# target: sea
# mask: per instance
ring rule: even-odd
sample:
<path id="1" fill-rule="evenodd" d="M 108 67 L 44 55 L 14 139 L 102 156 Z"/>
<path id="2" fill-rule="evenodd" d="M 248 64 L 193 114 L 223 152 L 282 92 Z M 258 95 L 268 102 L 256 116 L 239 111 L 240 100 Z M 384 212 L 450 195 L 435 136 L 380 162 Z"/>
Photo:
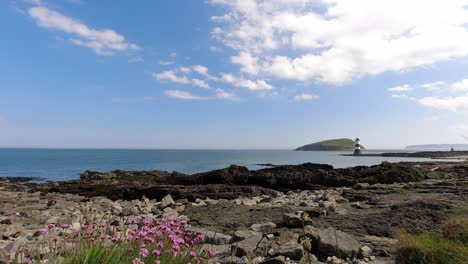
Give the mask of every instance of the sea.
<path id="1" fill-rule="evenodd" d="M 266 168 L 258 164 L 272 163 L 277 165 L 286 164 L 299 164 L 308 162 L 332 165 L 337 168 L 350 167 L 360 165 L 375 165 L 385 161 L 393 162 L 408 161 L 425 161 L 429 159 L 419 158 L 367 157 L 342 156 L 339 154 L 349 154 L 349 151 L 304 151 L 282 150 L 165 150 L 101 149 L 42 149 L 0 148 L 0 177 L 32 177 L 37 181 L 59 181 L 79 178 L 80 174 L 86 170 L 99 171 L 109 171 L 117 169 L 128 170 L 153 170 L 176 171 L 189 174 L 224 168 L 232 164 L 242 165 L 252 169 Z M 384 150 L 367 151 L 367 153 L 375 153 L 384 152 Z"/>

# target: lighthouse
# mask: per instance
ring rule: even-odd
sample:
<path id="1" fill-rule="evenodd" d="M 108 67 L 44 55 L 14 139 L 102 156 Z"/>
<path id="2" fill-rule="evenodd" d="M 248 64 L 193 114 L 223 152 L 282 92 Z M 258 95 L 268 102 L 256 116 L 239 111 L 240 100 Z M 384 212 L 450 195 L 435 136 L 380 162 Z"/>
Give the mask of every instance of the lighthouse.
<path id="1" fill-rule="evenodd" d="M 360 140 L 361 139 L 357 138 L 356 137 L 355 142 L 354 155 L 360 155 L 361 153 L 361 149 Z"/>

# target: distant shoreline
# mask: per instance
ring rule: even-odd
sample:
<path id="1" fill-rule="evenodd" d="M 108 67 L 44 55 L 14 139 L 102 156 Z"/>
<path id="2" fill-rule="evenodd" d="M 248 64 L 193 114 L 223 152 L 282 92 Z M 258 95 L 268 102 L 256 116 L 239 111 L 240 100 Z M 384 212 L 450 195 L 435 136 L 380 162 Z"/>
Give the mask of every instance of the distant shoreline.
<path id="1" fill-rule="evenodd" d="M 360 157 L 358 156 L 369 157 L 389 157 L 412 158 L 420 158 L 443 159 L 453 159 L 468 160 L 468 151 L 421 151 L 419 152 L 388 152 L 376 154 L 364 154 L 357 155 L 351 154 L 341 154 L 341 156 L 355 156 Z"/>

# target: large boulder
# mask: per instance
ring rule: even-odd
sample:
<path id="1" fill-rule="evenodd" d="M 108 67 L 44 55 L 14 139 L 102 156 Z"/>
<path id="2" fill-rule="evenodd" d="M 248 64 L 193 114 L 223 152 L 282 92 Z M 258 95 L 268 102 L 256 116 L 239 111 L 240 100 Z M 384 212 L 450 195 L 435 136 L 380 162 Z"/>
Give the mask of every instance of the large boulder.
<path id="1" fill-rule="evenodd" d="M 282 256 L 287 257 L 292 260 L 299 261 L 303 257 L 304 251 L 303 246 L 297 243 L 288 243 L 286 244 L 280 245 L 280 247 L 271 255 L 274 256 Z"/>
<path id="2" fill-rule="evenodd" d="M 357 257 L 360 247 L 359 243 L 354 236 L 336 229 L 337 240 L 335 237 L 335 230 L 331 227 L 324 229 L 320 229 L 310 226 L 306 226 L 304 229 L 307 236 L 312 237 L 312 253 L 313 253 L 319 256 L 319 258 L 323 258 L 329 256 L 341 256 L 341 258 L 347 258 L 345 257 L 353 258 Z M 337 250 L 336 239 L 338 242 L 338 253 Z"/>
<path id="3" fill-rule="evenodd" d="M 236 184 L 240 185 L 247 184 L 250 172 L 247 168 L 243 166 L 231 165 L 230 167 L 223 169 L 215 170 L 207 172 L 195 174 L 190 177 L 197 179 L 198 184 Z"/>
<path id="4" fill-rule="evenodd" d="M 241 257 L 245 256 L 252 257 L 260 253 L 264 254 L 268 251 L 270 247 L 270 243 L 267 238 L 260 233 L 246 230 L 247 231 L 236 231 L 234 237 L 237 242 L 232 244 L 232 251 L 236 257 Z"/>

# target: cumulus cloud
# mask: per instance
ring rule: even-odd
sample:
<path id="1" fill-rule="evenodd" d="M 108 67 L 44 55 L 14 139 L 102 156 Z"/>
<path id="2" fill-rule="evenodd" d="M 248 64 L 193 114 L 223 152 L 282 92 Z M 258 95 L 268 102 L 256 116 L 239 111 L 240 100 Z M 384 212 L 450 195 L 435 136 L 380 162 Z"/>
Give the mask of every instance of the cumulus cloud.
<path id="1" fill-rule="evenodd" d="M 442 81 L 420 84 L 406 84 L 388 88 L 388 90 L 393 98 L 408 98 L 414 100 L 424 106 L 442 110 L 458 111 L 463 110 L 468 110 L 468 79 L 463 79 L 463 80 L 452 82 L 446 82 Z M 413 94 L 417 91 L 425 93 L 425 95 L 420 94 L 417 96 Z"/>
<path id="2" fill-rule="evenodd" d="M 195 78 L 191 79 L 191 81 L 192 84 L 201 88 L 208 89 L 210 89 L 210 87 L 208 83 L 202 80 Z"/>
<path id="3" fill-rule="evenodd" d="M 403 85 L 401 85 L 389 88 L 388 91 L 393 92 L 405 92 L 409 91 L 413 89 L 414 88 L 407 84 Z"/>
<path id="4" fill-rule="evenodd" d="M 193 70 L 197 73 L 204 76 L 210 76 L 208 72 L 208 68 L 204 66 L 200 65 L 195 65 L 194 67 L 193 65 Z"/>
<path id="5" fill-rule="evenodd" d="M 100 30 L 91 28 L 77 20 L 66 16 L 56 11 L 51 10 L 44 6 L 35 6 L 28 10 L 29 15 L 33 18 L 40 27 L 61 31 L 70 34 L 70 40 L 73 44 L 91 49 L 99 55 L 112 55 L 118 52 L 134 50 L 139 49 L 138 45 L 129 42 L 125 40 L 125 37 L 110 29 L 104 29 Z"/>
<path id="6" fill-rule="evenodd" d="M 462 92 L 467 91 L 468 93 L 468 79 L 463 79 L 463 80 L 456 82 L 451 85 L 451 90 L 454 92 Z"/>
<path id="7" fill-rule="evenodd" d="M 302 101 L 318 99 L 320 97 L 317 95 L 313 94 L 309 94 L 303 93 L 305 94 L 300 94 L 295 96 L 294 99 L 296 101 Z"/>
<path id="8" fill-rule="evenodd" d="M 221 73 L 219 77 L 214 76 L 209 73 L 209 69 L 202 65 L 196 65 L 190 68 L 183 66 L 175 69 L 152 74 L 155 78 L 161 81 L 168 81 L 181 84 L 192 85 L 207 89 L 211 88 L 206 80 L 219 83 L 229 84 L 233 86 L 238 87 L 245 88 L 252 91 L 264 91 L 273 90 L 273 87 L 266 80 L 260 79 L 255 80 L 251 80 L 236 76 L 232 74 L 228 73 Z M 177 72 L 187 74 L 195 73 L 202 76 L 205 80 L 194 78 L 190 79 L 185 76 L 177 76 Z"/>
<path id="9" fill-rule="evenodd" d="M 183 76 L 181 77 L 177 76 L 175 72 L 171 70 L 167 70 L 169 71 L 165 71 L 158 73 L 154 73 L 153 76 L 155 78 L 158 80 L 163 81 L 168 81 L 181 84 L 189 84 L 191 83 L 189 79 L 187 77 Z"/>
<path id="10" fill-rule="evenodd" d="M 464 95 L 457 96 L 439 97 L 424 97 L 416 100 L 420 103 L 420 104 L 429 107 L 444 110 L 458 111 L 461 110 L 468 110 L 468 94 L 464 94 Z"/>
<path id="11" fill-rule="evenodd" d="M 166 90 L 165 92 L 166 96 L 178 99 L 187 100 L 198 100 L 203 99 L 202 97 L 191 94 L 190 92 L 178 90 Z"/>
<path id="12" fill-rule="evenodd" d="M 271 85 L 264 80 L 258 80 L 254 81 L 237 77 L 231 74 L 222 73 L 220 78 L 217 79 L 221 82 L 222 82 L 230 84 L 234 86 L 245 88 L 253 91 L 272 90 L 273 88 Z"/>
<path id="13" fill-rule="evenodd" d="M 231 57 L 231 62 L 240 66 L 240 70 L 249 74 L 268 74 L 276 78 L 301 81 L 316 80 L 332 84 L 342 84 L 364 75 L 373 75 L 391 71 L 401 71 L 458 57 L 468 56 L 468 29 L 466 25 L 468 21 L 467 0 L 440 1 L 436 0 L 384 0 L 380 1 L 370 0 L 344 1 L 344 0 L 211 0 L 213 5 L 222 6 L 226 12 L 211 19 L 218 25 L 211 31 L 214 38 L 236 51 L 238 55 Z"/>
<path id="14" fill-rule="evenodd" d="M 216 98 L 221 99 L 232 100 L 237 99 L 237 97 L 234 93 L 228 92 L 222 89 L 218 89 L 220 88 L 216 89 Z"/>

